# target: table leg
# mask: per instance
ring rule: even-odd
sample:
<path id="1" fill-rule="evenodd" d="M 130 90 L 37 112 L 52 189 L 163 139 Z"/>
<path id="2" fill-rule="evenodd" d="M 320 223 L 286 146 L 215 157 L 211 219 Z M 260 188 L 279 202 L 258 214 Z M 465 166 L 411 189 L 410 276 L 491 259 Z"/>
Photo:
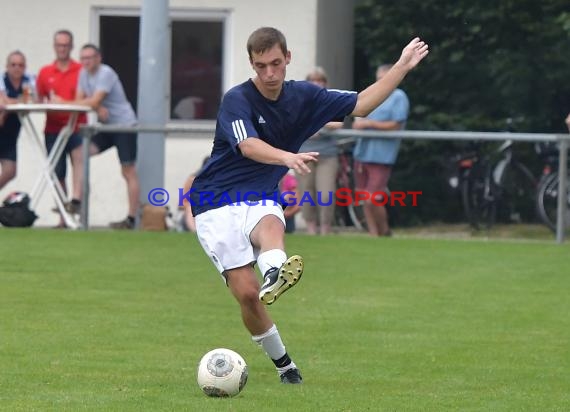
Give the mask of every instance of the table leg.
<path id="1" fill-rule="evenodd" d="M 81 204 L 81 229 L 85 231 L 88 230 L 89 224 L 89 203 L 90 181 L 90 145 L 93 132 L 90 130 L 85 130 L 82 132 L 83 148 L 83 180 Z"/>
<path id="2" fill-rule="evenodd" d="M 65 210 L 66 195 L 55 173 L 55 169 L 57 162 L 63 154 L 66 145 L 75 127 L 79 113 L 71 113 L 68 123 L 60 132 L 57 137 L 51 152 L 48 155 L 45 149 L 43 138 L 41 139 L 29 117 L 29 113 L 23 113 L 20 116 L 22 122 L 32 135 L 46 161 L 42 171 L 31 192 L 31 210 L 35 209 L 47 184 L 51 189 L 57 208 L 61 214 L 67 226 L 76 229 L 78 226 L 77 220 Z"/>

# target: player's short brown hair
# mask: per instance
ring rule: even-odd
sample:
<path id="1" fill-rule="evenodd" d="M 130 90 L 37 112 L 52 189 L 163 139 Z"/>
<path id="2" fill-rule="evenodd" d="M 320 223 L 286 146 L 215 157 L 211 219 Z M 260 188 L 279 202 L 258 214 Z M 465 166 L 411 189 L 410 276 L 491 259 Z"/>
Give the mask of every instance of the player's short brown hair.
<path id="1" fill-rule="evenodd" d="M 270 49 L 277 43 L 285 56 L 287 53 L 287 43 L 284 34 L 277 29 L 270 27 L 261 27 L 253 32 L 249 37 L 247 43 L 247 50 L 250 61 L 252 57 L 252 53 L 262 53 Z"/>

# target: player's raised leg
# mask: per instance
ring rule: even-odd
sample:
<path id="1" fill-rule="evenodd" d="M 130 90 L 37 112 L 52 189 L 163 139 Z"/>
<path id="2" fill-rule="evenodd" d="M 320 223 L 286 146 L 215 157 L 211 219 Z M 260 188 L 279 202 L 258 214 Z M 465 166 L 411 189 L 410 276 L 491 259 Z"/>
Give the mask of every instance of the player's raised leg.
<path id="1" fill-rule="evenodd" d="M 264 277 L 263 284 L 259 293 L 259 299 L 265 304 L 270 305 L 282 294 L 296 284 L 299 280 L 303 272 L 303 259 L 297 255 L 288 258 L 284 250 L 284 219 L 274 214 L 267 214 L 260 219 L 250 234 L 250 239 L 255 248 L 260 251 L 257 260 L 260 270 Z"/>

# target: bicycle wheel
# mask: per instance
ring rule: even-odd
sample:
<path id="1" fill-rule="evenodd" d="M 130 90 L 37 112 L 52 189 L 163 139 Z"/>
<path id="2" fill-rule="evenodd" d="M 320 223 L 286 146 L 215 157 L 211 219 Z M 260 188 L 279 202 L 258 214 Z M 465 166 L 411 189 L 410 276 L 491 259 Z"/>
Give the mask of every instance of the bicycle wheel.
<path id="1" fill-rule="evenodd" d="M 352 226 L 352 219 L 349 211 L 348 206 L 341 206 L 335 202 L 334 206 L 334 210 L 333 225 L 337 227 L 347 227 Z M 337 189 L 347 187 L 344 183 L 340 181 L 337 181 Z"/>
<path id="2" fill-rule="evenodd" d="M 538 215 L 543 223 L 553 231 L 556 231 L 558 196 L 559 177 L 557 171 L 546 176 L 540 181 L 536 199 L 537 211 Z M 566 223 L 566 228 L 570 227 L 570 181 L 568 181 L 567 196 L 567 213 L 565 217 Z"/>
<path id="3" fill-rule="evenodd" d="M 350 204 L 347 208 L 348 210 L 348 214 L 352 223 L 354 227 L 360 231 L 366 231 L 367 227 L 364 212 L 364 207 L 361 201 L 359 205 L 355 205 L 354 203 Z"/>
<path id="4" fill-rule="evenodd" d="M 352 160 L 350 156 L 346 153 L 339 153 L 339 165 L 336 183 L 336 188 L 339 189 L 350 188 L 350 176 L 352 168 L 351 164 Z M 340 206 L 335 200 L 334 206 L 334 216 L 333 225 L 337 227 L 345 227 L 352 226 L 352 220 L 347 206 Z M 335 195 L 335 199 L 336 201 L 336 193 Z"/>
<path id="5" fill-rule="evenodd" d="M 519 162 L 512 162 L 507 164 L 498 176 L 494 175 L 495 182 L 498 186 L 500 195 L 498 198 L 498 212 L 501 216 L 502 221 L 513 223 L 530 222 L 536 219 L 535 207 L 534 206 L 536 197 L 537 183 L 536 179 L 527 167 L 523 164 Z"/>
<path id="6" fill-rule="evenodd" d="M 360 231 L 366 231 L 367 229 L 362 202 L 357 206 L 352 202 L 345 206 L 339 206 L 335 202 L 334 221 L 335 226 L 344 227 L 352 226 Z M 353 194 L 355 191 L 355 184 L 352 164 L 353 166 L 353 159 L 350 153 L 345 152 L 339 155 L 339 173 L 337 177 L 337 189 L 350 189 Z"/>
<path id="7" fill-rule="evenodd" d="M 489 229 L 494 224 L 496 216 L 496 208 L 495 189 L 489 168 L 490 167 L 477 165 L 469 170 L 462 183 L 461 191 L 462 193 L 462 201 L 465 213 L 470 225 L 476 230 L 485 229 Z"/>

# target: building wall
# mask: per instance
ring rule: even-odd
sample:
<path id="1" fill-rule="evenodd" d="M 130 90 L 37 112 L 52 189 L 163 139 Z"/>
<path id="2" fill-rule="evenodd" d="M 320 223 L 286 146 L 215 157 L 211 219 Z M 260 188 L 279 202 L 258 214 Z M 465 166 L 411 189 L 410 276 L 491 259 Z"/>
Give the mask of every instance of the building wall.
<path id="1" fill-rule="evenodd" d="M 170 0 L 170 8 L 175 11 L 208 9 L 228 11 L 229 46 L 225 89 L 252 76 L 253 72 L 248 63 L 245 45 L 250 32 L 261 26 L 274 26 L 283 31 L 288 40 L 288 45 L 292 53 L 292 62 L 288 69 L 288 79 L 302 79 L 317 62 L 317 33 L 319 0 L 290 0 L 286 2 L 251 0 Z M 52 37 L 55 30 L 66 28 L 74 33 L 76 47 L 72 54 L 77 59 L 79 46 L 87 42 L 97 42 L 98 36 L 94 17 L 101 8 L 120 10 L 140 9 L 141 1 L 135 0 L 53 0 L 47 1 L 20 0 L 7 2 L 2 7 L 3 20 L 0 41 L 0 61 L 12 50 L 19 49 L 26 53 L 29 72 L 36 73 L 42 65 L 53 61 Z M 91 159 L 90 223 L 96 226 L 101 226 L 125 216 L 127 202 L 124 182 L 121 176 L 115 148 Z M 198 168 L 204 156 L 211 151 L 212 135 L 167 136 L 165 153 L 166 158 L 165 187 L 172 195 L 182 185 L 186 176 Z M 30 191 L 41 170 L 42 160 L 30 136 L 23 130 L 18 145 L 18 176 L 0 192 L 0 199 L 13 190 Z M 349 85 L 351 81 L 351 69 L 340 68 L 343 61 L 352 67 L 352 60 L 348 61 L 349 51 L 324 53 L 323 49 L 337 49 L 339 29 L 332 34 L 320 37 L 319 46 L 325 63 L 332 60 L 335 81 L 340 85 Z M 58 216 L 50 210 L 54 204 L 50 194 L 45 191 L 37 209 L 40 218 L 35 225 L 42 226 L 56 225 Z M 343 1 L 336 1 L 326 12 L 334 17 L 336 22 L 345 9 Z M 32 115 L 37 129 L 42 131 L 44 119 L 42 115 Z M 175 201 L 171 198 L 170 207 L 175 208 Z"/>
<path id="2" fill-rule="evenodd" d="M 325 69 L 329 77 L 329 83 L 330 87 L 342 89 L 353 89 L 353 24 L 354 4 L 353 0 L 318 0 L 317 5 L 317 10 L 315 14 L 316 20 L 316 63 Z"/>

